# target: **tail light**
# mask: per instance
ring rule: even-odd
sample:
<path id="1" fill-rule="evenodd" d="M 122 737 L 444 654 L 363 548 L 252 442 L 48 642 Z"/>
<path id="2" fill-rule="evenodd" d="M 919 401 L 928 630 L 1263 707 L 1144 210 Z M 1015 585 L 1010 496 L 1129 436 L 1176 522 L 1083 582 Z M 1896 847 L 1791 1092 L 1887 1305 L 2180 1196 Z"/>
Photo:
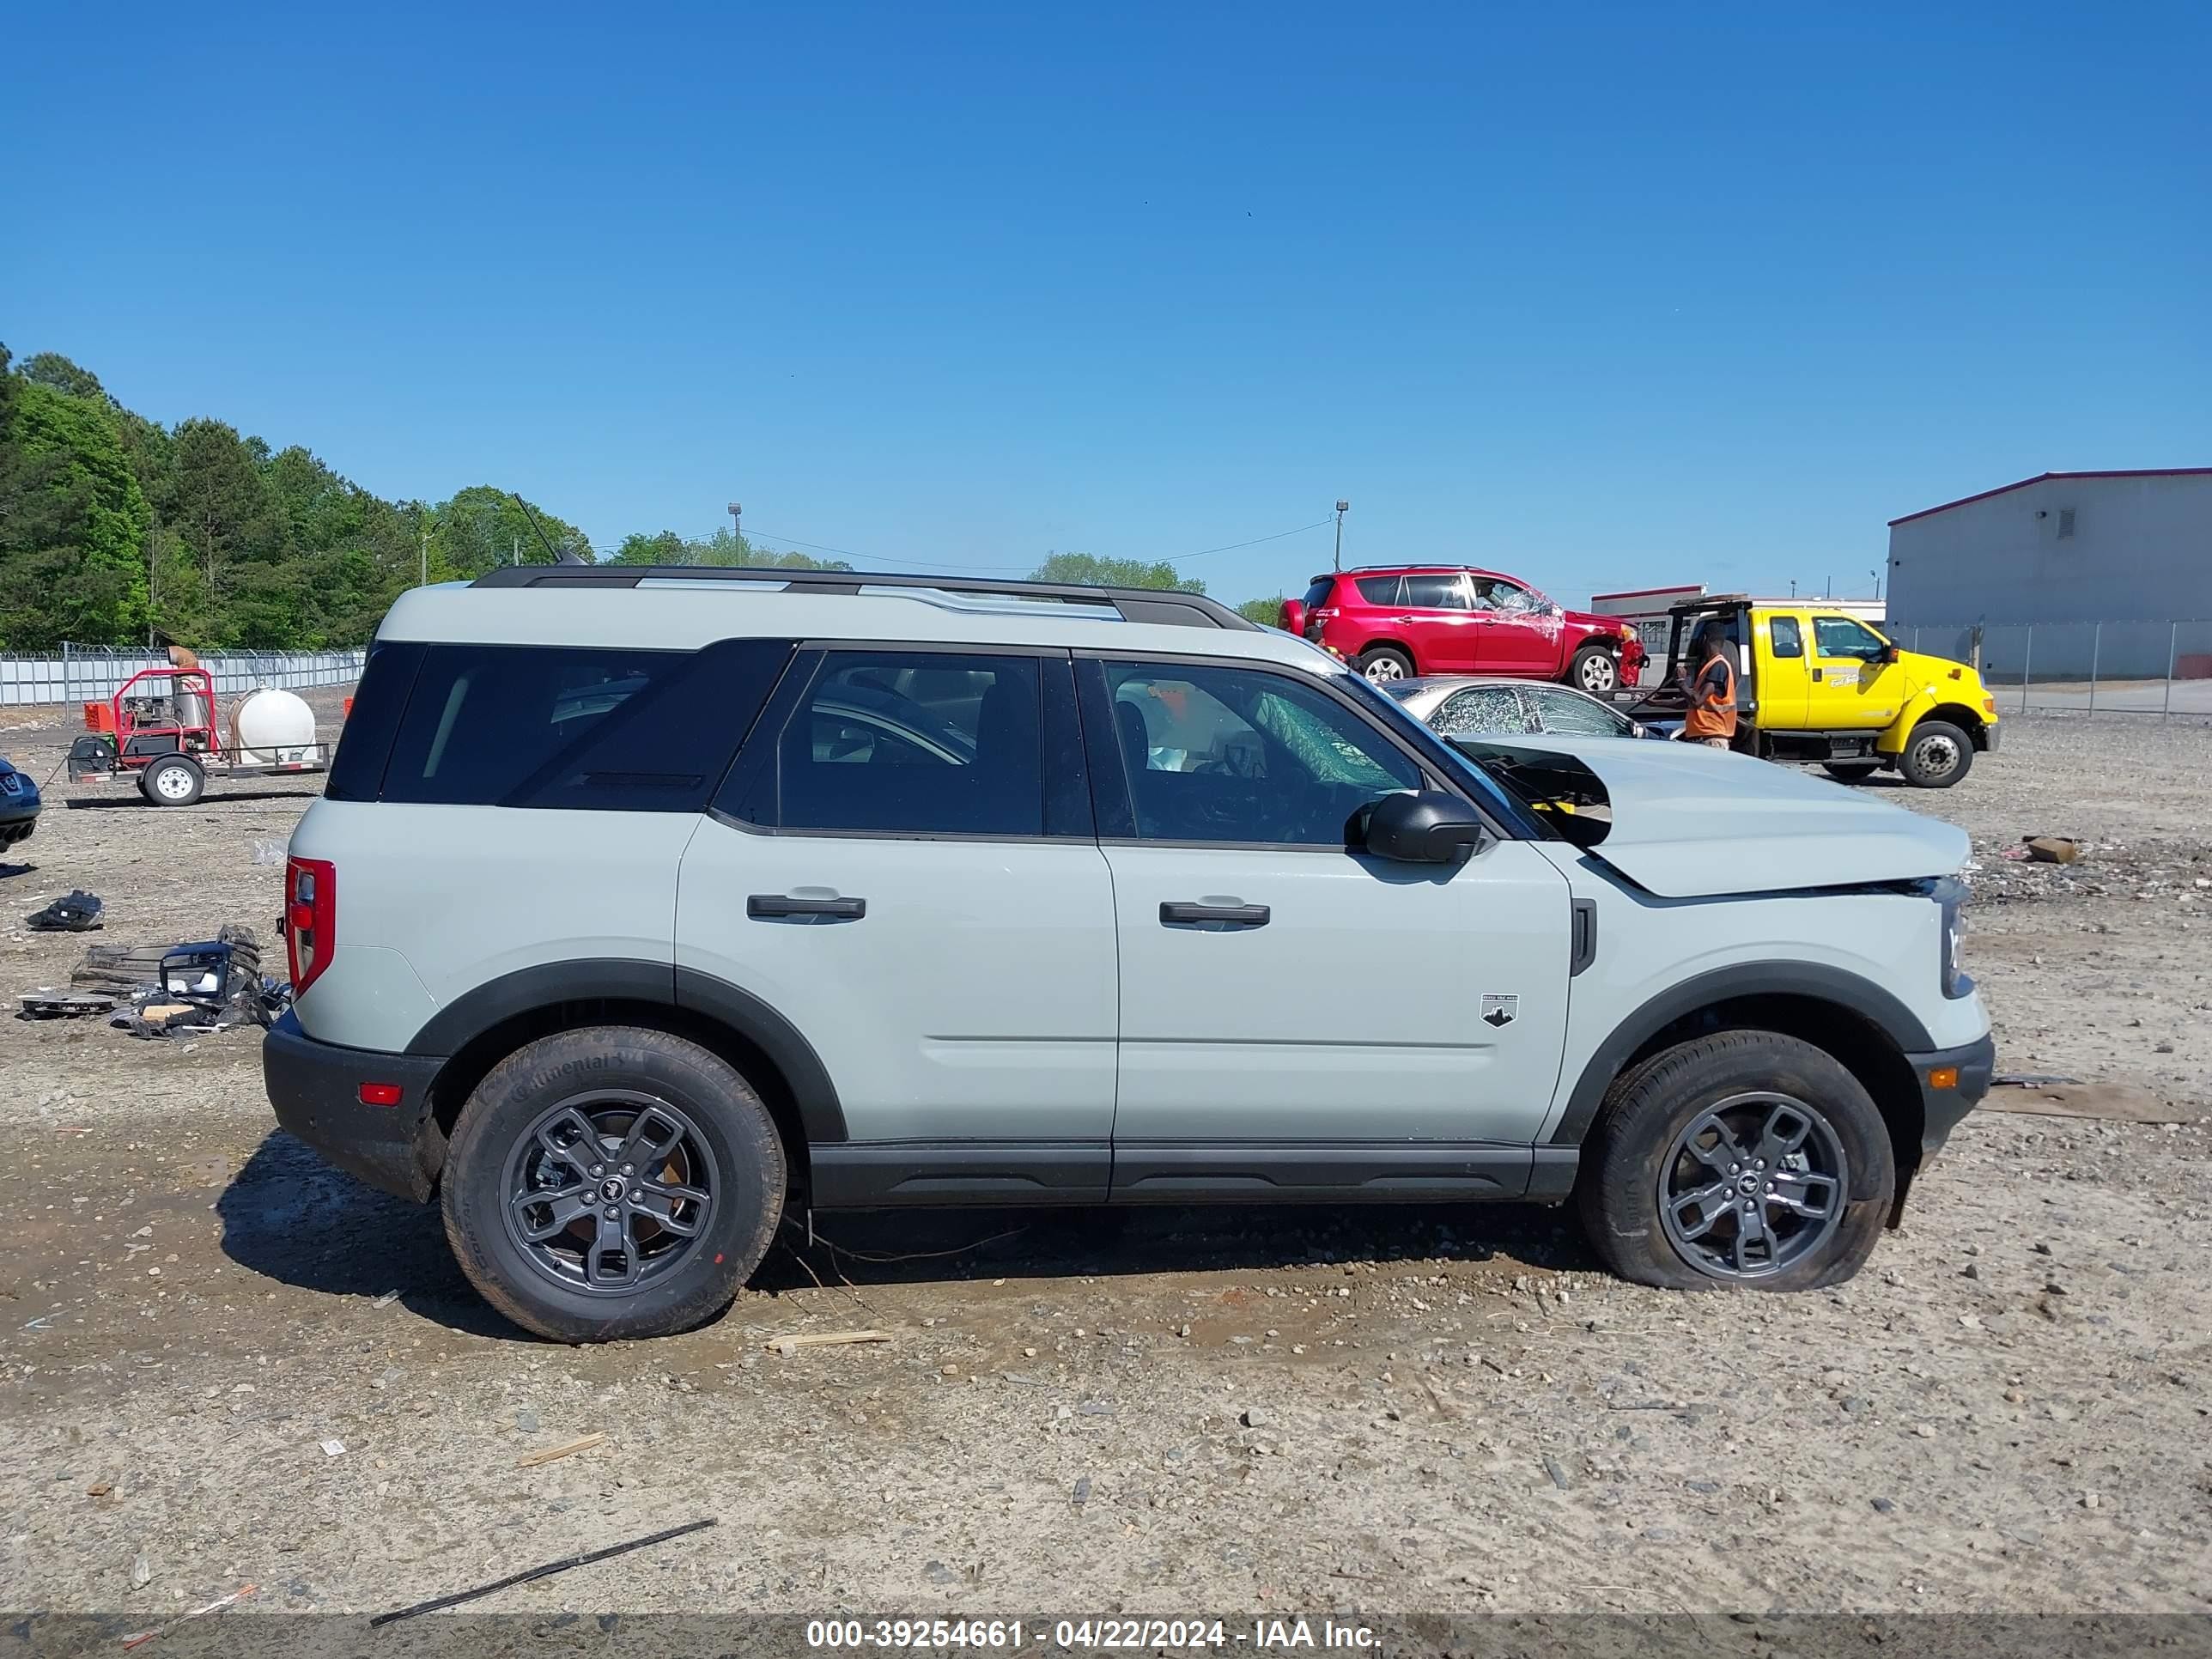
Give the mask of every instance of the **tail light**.
<path id="1" fill-rule="evenodd" d="M 335 867 L 330 861 L 293 857 L 288 860 L 285 916 L 285 929 L 294 997 L 303 994 L 327 966 L 335 947 Z"/>

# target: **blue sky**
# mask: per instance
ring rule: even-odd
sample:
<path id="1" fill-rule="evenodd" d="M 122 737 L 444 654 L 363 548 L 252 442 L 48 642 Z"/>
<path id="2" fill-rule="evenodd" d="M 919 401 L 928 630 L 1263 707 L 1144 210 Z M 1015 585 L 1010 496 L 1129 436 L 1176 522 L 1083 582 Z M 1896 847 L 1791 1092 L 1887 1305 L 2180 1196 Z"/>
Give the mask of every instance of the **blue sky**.
<path id="1" fill-rule="evenodd" d="M 0 340 L 76 357 L 131 405 L 166 422 L 207 413 L 318 454 L 380 494 L 435 498 L 477 481 L 517 487 L 610 544 L 634 528 L 710 532 L 739 498 L 749 529 L 914 563 L 1026 568 L 1051 549 L 1169 557 L 1317 522 L 1348 496 L 1346 562 L 1450 558 L 1515 571 L 1563 598 L 1671 581 L 1869 589 L 1891 517 L 2045 470 L 2212 464 L 2212 22 L 2195 6 L 1354 6 L 1340 4 L 367 7 L 18 9 L 0 145 Z M 1329 561 L 1326 528 L 1187 563 L 1230 599 L 1295 586 Z"/>

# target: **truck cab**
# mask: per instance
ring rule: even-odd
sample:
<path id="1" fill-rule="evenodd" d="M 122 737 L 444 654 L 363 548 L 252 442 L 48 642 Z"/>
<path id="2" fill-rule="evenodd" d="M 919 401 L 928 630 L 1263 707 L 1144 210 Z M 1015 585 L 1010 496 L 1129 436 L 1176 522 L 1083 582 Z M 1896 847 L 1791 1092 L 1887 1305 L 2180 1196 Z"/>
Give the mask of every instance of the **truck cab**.
<path id="1" fill-rule="evenodd" d="M 1718 623 L 1738 674 L 1738 750 L 1776 761 L 1819 763 L 1840 781 L 1856 781 L 1879 770 L 1894 770 L 1917 787 L 1948 787 L 1966 776 L 1975 754 L 1996 749 L 1998 737 L 1996 703 L 1973 666 L 1902 649 L 1870 625 L 1831 605 L 1813 601 L 1782 605 L 1755 603 L 1744 595 L 1719 595 L 1684 601 L 1672 607 L 1665 676 L 1660 685 L 1635 698 L 1627 712 L 1638 720 L 1663 719 L 1686 708 L 1686 684 L 1697 665 L 1698 641 L 1708 624 Z"/>

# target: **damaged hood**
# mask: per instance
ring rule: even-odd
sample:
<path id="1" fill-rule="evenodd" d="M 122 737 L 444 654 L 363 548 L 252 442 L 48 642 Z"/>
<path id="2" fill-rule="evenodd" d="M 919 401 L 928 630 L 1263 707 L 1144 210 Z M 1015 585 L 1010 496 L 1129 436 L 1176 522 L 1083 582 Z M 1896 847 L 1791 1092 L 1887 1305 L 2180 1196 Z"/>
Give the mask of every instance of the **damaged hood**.
<path id="1" fill-rule="evenodd" d="M 1573 799 L 1577 779 L 1586 791 L 1594 779 L 1602 805 L 1580 807 L 1582 818 L 1610 818 L 1602 837 L 1577 836 L 1595 856 L 1655 895 L 1686 898 L 1883 883 L 1954 874 L 1971 856 L 1965 831 L 1850 787 L 1788 767 L 1700 745 L 1607 738 L 1487 736 L 1456 744 L 1531 799 Z"/>

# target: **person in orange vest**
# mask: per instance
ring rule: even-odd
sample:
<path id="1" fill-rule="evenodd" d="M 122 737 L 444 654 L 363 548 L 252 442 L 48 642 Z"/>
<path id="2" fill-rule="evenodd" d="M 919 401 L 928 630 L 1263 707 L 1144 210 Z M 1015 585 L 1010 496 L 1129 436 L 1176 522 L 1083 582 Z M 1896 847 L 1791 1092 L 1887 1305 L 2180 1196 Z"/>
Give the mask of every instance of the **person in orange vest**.
<path id="1" fill-rule="evenodd" d="M 1731 749 L 1737 726 L 1736 676 L 1719 624 L 1710 622 L 1698 634 L 1700 662 L 1688 685 L 1689 704 L 1680 735 L 1680 739 L 1720 749 Z"/>

